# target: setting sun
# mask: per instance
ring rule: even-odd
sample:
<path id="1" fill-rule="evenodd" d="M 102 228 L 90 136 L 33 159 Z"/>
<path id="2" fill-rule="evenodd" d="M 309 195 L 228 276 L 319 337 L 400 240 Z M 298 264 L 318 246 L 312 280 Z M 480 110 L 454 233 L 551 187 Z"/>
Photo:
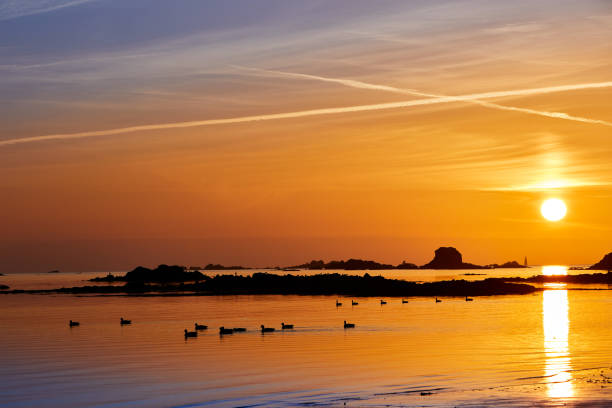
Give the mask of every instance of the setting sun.
<path id="1" fill-rule="evenodd" d="M 549 221 L 555 222 L 560 220 L 565 217 L 567 210 L 565 203 L 561 200 L 556 198 L 552 198 L 547 200 L 542 203 L 541 208 L 541 213 L 543 217 Z"/>

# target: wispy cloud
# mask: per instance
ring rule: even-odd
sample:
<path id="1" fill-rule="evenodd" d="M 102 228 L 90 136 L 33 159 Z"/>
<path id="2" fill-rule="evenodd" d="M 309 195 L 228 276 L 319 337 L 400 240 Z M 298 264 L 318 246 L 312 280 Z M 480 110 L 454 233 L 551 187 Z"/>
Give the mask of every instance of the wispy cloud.
<path id="1" fill-rule="evenodd" d="M 24 16 L 45 13 L 68 7 L 74 6 L 98 0 L 4 0 L 0 5 L 0 21 L 7 20 Z"/>
<path id="2" fill-rule="evenodd" d="M 442 102 L 446 102 L 446 99 L 450 98 L 457 102 L 463 102 L 475 104 L 489 108 L 541 116 L 557 119 L 561 119 L 593 124 L 608 126 L 612 127 L 612 123 L 602 120 L 580 117 L 561 112 L 553 112 L 502 105 L 495 103 L 479 100 L 496 96 L 489 95 L 497 94 L 505 96 L 510 96 L 504 92 L 467 95 L 463 96 L 452 96 L 422 92 L 416 90 L 399 88 L 383 85 L 373 84 L 355 80 L 338 78 L 334 78 L 298 73 L 269 70 L 264 70 L 245 67 L 241 68 L 253 71 L 289 77 L 337 83 L 353 88 L 377 90 L 416 96 L 422 96 L 432 98 L 440 98 Z M 538 91 L 538 89 L 532 90 L 525 90 L 525 93 L 517 94 L 512 91 L 514 96 L 528 95 L 533 94 L 531 91 Z M 535 93 L 547 93 L 551 91 L 543 91 Z M 547 88 L 540 88 L 539 90 L 543 90 Z M 552 87 L 555 88 L 564 88 L 562 87 Z"/>
<path id="3" fill-rule="evenodd" d="M 142 125 L 111 129 L 71 133 L 53 134 L 30 137 L 8 139 L 0 141 L 0 146 L 55 140 L 62 140 L 115 135 L 146 131 L 233 124 L 262 121 L 298 118 L 323 115 L 352 113 L 381 110 L 405 108 L 463 101 L 471 101 L 480 99 L 517 96 L 536 95 L 577 90 L 605 88 L 612 87 L 612 82 L 599 82 L 517 90 L 498 91 L 457 96 L 444 96 L 397 102 L 316 109 L 290 112 L 205 120 L 167 123 Z M 612 125 L 607 122 L 581 118 L 570 119 L 588 123 Z M 361 83 L 349 80 L 340 80 L 358 84 L 362 86 L 389 88 L 384 86 Z M 549 112 L 553 117 L 565 119 L 569 117 L 555 116 L 565 114 Z"/>

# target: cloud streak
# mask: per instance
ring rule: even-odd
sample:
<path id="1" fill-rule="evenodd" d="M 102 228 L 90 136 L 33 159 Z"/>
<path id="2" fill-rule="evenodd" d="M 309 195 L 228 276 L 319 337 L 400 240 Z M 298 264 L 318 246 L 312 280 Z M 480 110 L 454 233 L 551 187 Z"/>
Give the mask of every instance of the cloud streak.
<path id="1" fill-rule="evenodd" d="M 262 121 L 301 118 L 314 116 L 406 108 L 456 102 L 472 102 L 479 99 L 519 96 L 537 95 L 578 90 L 607 88 L 612 87 L 612 82 L 587 83 L 537 88 L 489 92 L 457 96 L 439 96 L 413 100 L 387 103 L 316 109 L 290 112 L 205 120 L 141 125 L 102 130 L 67 133 L 52 134 L 21 138 L 13 138 L 0 141 L 0 147 L 4 146 L 56 140 L 65 140 L 118 135 L 138 132 L 233 124 Z M 575 117 L 563 113 L 547 112 L 542 116 L 573 120 L 588 123 L 612 126 L 612 123 L 591 119 Z M 357 87 L 385 90 L 397 88 L 380 85 L 368 84 L 353 80 L 325 79 L 330 82 L 342 81 L 353 84 Z M 503 107 L 507 110 L 524 110 L 523 108 Z M 532 111 L 536 114 L 543 115 L 541 111 Z M 476 103 L 490 103 L 482 101 Z"/>
<path id="2" fill-rule="evenodd" d="M 0 21 L 7 20 L 24 16 L 39 14 L 53 11 L 90 2 L 96 0 L 6 0 L 0 7 Z"/>
<path id="3" fill-rule="evenodd" d="M 416 96 L 422 96 L 430 98 L 439 98 L 441 103 L 447 101 L 448 97 L 454 101 L 470 103 L 489 108 L 522 113 L 552 118 L 606 126 L 612 127 L 612 122 L 570 115 L 562 112 L 553 112 L 502 105 L 496 103 L 480 100 L 482 99 L 507 96 L 521 96 L 544 93 L 555 92 L 553 89 L 558 89 L 558 91 L 571 90 L 564 87 L 538 88 L 531 90 L 524 90 L 523 93 L 517 94 L 516 91 L 497 92 L 459 96 L 452 96 L 422 92 L 410 89 L 405 89 L 382 85 L 374 84 L 348 79 L 324 77 L 320 76 L 298 73 L 250 68 L 246 67 L 239 67 L 248 70 L 288 77 L 315 80 L 326 82 L 338 83 L 349 87 L 383 91 Z M 580 89 L 587 89 L 590 84 L 586 84 L 585 88 Z"/>

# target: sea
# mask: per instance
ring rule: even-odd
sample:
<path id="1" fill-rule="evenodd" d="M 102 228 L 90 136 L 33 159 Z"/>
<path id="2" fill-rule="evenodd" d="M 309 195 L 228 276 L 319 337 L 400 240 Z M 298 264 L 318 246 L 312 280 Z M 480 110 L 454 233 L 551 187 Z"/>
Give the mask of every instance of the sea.
<path id="1" fill-rule="evenodd" d="M 462 298 L 389 298 L 275 295 L 207 296 L 160 296 L 33 294 L 0 294 L 0 407 L 433 407 L 612 406 L 612 294 L 607 285 L 577 285 L 549 284 L 534 294 L 478 297 L 469 302 Z M 417 270 L 345 271 L 341 273 L 380 275 L 391 278 L 419 281 L 458 279 L 481 279 L 494 276 L 530 276 L 540 274 L 579 273 L 564 266 L 539 266 L 526 269 L 439 271 Z M 14 289 L 44 289 L 86 285 L 89 279 L 107 272 L 78 273 L 6 274 L 0 281 Z M 184 329 L 193 330 L 195 322 L 209 326 L 194 338 L 185 338 Z M 246 332 L 219 335 L 220 326 L 247 328 Z M 273 332 L 261 334 L 260 325 L 277 329 Z M 294 329 L 281 330 L 281 323 L 294 324 Z M 248 274 L 255 270 L 214 272 Z M 321 271 L 281 272 L 307 275 Z M 121 318 L 133 320 L 131 325 L 120 325 Z M 76 327 L 68 327 L 70 318 L 81 323 Z M 355 328 L 344 328 L 344 321 L 355 324 Z"/>

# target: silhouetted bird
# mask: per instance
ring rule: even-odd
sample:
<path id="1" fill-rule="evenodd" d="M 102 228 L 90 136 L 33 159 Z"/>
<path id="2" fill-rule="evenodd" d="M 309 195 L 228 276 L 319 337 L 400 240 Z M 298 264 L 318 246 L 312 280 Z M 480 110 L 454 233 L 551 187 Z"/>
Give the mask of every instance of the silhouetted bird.
<path id="1" fill-rule="evenodd" d="M 441 300 L 436 297 L 435 300 L 436 303 L 439 303 L 443 301 Z"/>
<path id="2" fill-rule="evenodd" d="M 131 325 L 131 320 L 127 320 L 121 317 L 120 320 L 120 325 Z"/>
<path id="3" fill-rule="evenodd" d="M 337 300 L 336 301 L 336 307 L 342 306 L 342 303 Z"/>
<path id="4" fill-rule="evenodd" d="M 288 329 L 293 329 L 294 327 L 294 325 L 293 324 L 289 324 L 281 323 L 282 328 L 283 330 Z"/>
<path id="5" fill-rule="evenodd" d="M 194 327 L 196 331 L 199 330 L 205 330 L 209 327 L 206 325 L 201 325 L 196 322 L 194 326 Z"/>
<path id="6" fill-rule="evenodd" d="M 73 327 L 81 325 L 80 324 L 79 322 L 70 320 L 69 323 L 69 327 Z"/>
<path id="7" fill-rule="evenodd" d="M 242 328 L 238 327 L 240 328 L 233 328 L 232 330 L 235 332 L 246 332 L 247 330 L 246 328 Z"/>
<path id="8" fill-rule="evenodd" d="M 402 299 L 402 304 L 404 304 L 408 303 L 408 300 L 406 300 Z"/>
<path id="9" fill-rule="evenodd" d="M 197 337 L 197 332 L 195 331 L 191 331 L 191 332 L 186 329 L 184 329 L 184 334 L 185 338 L 192 337 Z"/>
<path id="10" fill-rule="evenodd" d="M 234 332 L 234 329 L 228 328 L 226 328 L 222 326 L 219 330 L 220 335 L 231 334 L 235 333 Z"/>
<path id="11" fill-rule="evenodd" d="M 353 300 L 351 300 L 351 303 L 354 307 L 354 305 L 358 305 L 358 302 L 357 302 Z"/>
<path id="12" fill-rule="evenodd" d="M 351 323 L 346 323 L 348 322 L 344 321 L 344 327 L 345 329 L 350 328 L 355 328 L 355 324 Z"/>
<path id="13" fill-rule="evenodd" d="M 465 301 L 473 301 L 474 299 L 467 296 L 466 295 Z"/>
<path id="14" fill-rule="evenodd" d="M 381 305 L 383 305 L 387 304 L 387 302 L 381 299 L 380 302 Z"/>
<path id="15" fill-rule="evenodd" d="M 261 331 L 262 333 L 269 332 L 274 332 L 275 330 L 274 328 L 266 327 L 263 325 L 261 325 Z"/>

